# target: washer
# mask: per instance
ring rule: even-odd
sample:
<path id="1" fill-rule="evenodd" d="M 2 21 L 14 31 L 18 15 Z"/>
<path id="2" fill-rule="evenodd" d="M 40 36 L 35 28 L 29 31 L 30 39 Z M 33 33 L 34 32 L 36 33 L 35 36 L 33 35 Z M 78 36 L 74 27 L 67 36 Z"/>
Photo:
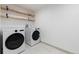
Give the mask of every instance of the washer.
<path id="1" fill-rule="evenodd" d="M 40 29 L 38 28 L 29 28 L 27 24 L 26 26 L 26 30 L 25 35 L 26 40 L 25 38 L 26 41 L 25 41 L 28 45 L 33 46 L 40 42 L 41 41 L 40 38 Z"/>
<path id="2" fill-rule="evenodd" d="M 24 36 L 25 32 L 25 31 L 23 27 L 8 27 L 4 29 L 3 32 L 3 53 L 6 54 L 18 54 L 24 51 L 25 49 L 25 39 L 24 41 L 25 37 L 25 34 Z"/>

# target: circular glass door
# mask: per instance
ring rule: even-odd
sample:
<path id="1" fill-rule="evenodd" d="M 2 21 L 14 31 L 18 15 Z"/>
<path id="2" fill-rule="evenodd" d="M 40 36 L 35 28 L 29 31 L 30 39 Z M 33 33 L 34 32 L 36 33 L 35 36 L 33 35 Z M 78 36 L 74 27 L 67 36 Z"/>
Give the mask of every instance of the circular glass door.
<path id="1" fill-rule="evenodd" d="M 23 44 L 24 40 L 24 36 L 20 33 L 15 33 L 11 35 L 6 39 L 5 44 L 5 45 L 8 49 L 13 50 L 18 48 Z"/>
<path id="2" fill-rule="evenodd" d="M 37 31 L 34 31 L 32 35 L 32 39 L 36 41 L 37 40 L 39 39 L 40 35 L 39 31 L 35 30 Z"/>

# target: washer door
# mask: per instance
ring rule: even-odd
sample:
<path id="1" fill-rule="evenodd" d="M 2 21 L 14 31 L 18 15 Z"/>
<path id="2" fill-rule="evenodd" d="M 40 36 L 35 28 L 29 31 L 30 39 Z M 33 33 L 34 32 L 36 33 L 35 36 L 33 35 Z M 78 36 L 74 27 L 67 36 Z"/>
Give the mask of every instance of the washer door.
<path id="1" fill-rule="evenodd" d="M 11 35 L 6 39 L 5 44 L 5 45 L 8 49 L 13 50 L 18 48 L 23 44 L 24 40 L 24 36 L 20 33 L 15 33 Z"/>
<path id="2" fill-rule="evenodd" d="M 34 31 L 32 35 L 32 39 L 36 41 L 37 40 L 38 40 L 40 36 L 40 32 L 36 30 L 37 31 Z"/>

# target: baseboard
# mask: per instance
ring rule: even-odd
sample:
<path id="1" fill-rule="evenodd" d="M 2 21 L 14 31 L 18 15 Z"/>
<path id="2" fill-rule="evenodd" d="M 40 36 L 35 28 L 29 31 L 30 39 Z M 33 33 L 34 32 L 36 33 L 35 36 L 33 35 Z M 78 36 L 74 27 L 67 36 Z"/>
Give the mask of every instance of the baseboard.
<path id="1" fill-rule="evenodd" d="M 75 53 L 65 50 L 61 48 L 55 46 L 42 41 L 40 42 L 43 43 L 47 45 L 55 48 L 62 51 L 67 53 L 68 54 L 75 54 Z"/>

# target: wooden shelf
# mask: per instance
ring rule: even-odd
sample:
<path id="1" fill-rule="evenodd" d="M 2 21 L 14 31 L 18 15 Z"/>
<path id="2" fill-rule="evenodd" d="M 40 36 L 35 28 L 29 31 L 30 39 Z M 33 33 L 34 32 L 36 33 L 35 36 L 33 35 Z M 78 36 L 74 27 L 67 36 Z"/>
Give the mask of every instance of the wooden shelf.
<path id="1" fill-rule="evenodd" d="M 27 14 L 16 10 L 10 8 L 9 7 L 7 11 L 15 12 L 16 13 L 28 16 L 34 17 L 35 15 L 28 13 Z M 2 7 L 1 6 L 1 10 L 6 10 L 6 8 Z"/>

